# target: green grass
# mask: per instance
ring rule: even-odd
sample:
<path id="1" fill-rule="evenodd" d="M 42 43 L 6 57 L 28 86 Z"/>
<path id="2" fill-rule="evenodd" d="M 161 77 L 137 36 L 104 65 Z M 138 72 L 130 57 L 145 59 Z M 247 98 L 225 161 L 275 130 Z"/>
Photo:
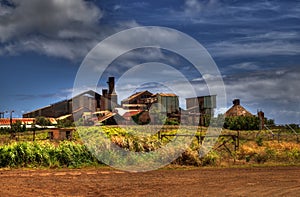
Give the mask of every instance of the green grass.
<path id="1" fill-rule="evenodd" d="M 62 167 L 66 167 L 75 168 L 84 166 L 93 165 L 97 164 L 98 162 L 87 150 L 85 146 L 74 142 L 65 141 L 56 145 L 52 143 L 48 142 L 44 143 L 40 142 L 16 142 L 8 145 L 4 145 L 0 147 L 0 167 L 4 168 L 7 167 L 47 167 L 51 168 Z"/>
<path id="2" fill-rule="evenodd" d="M 30 168 L 35 167 L 44 168 L 76 168 L 99 165 L 108 164 L 123 166 L 131 165 L 137 163 L 152 165 L 174 157 L 178 151 L 176 148 L 182 148 L 186 150 L 169 162 L 176 166 L 217 166 L 240 165 L 240 164 L 249 166 L 254 165 L 271 165 L 275 164 L 284 165 L 296 165 L 300 163 L 300 145 L 294 142 L 284 142 L 278 143 L 276 140 L 270 141 L 263 131 L 260 138 L 249 138 L 256 135 L 257 131 L 246 132 L 241 130 L 240 135 L 242 139 L 240 148 L 237 152 L 233 152 L 233 146 L 230 141 L 226 146 L 232 151 L 231 155 L 223 146 L 213 151 L 199 159 L 199 150 L 200 146 L 194 137 L 189 145 L 180 146 L 187 143 L 186 139 L 179 137 L 173 146 L 168 146 L 173 137 L 158 139 L 157 132 L 159 128 L 155 127 L 141 127 L 135 126 L 126 128 L 110 127 L 79 127 L 73 135 L 73 141 L 52 142 L 47 139 L 47 131 L 39 132 L 36 136 L 37 141 L 33 142 L 31 132 L 19 134 L 19 141 L 9 140 L 0 144 L 0 168 L 12 167 L 17 168 L 21 167 Z M 195 128 L 187 128 L 180 130 L 175 127 L 167 127 L 160 131 L 164 134 L 188 133 L 195 132 Z M 119 158 L 120 153 L 111 147 L 114 146 L 124 150 L 125 157 Z M 130 153 L 150 153 L 145 156 L 136 156 L 126 157 L 126 154 L 130 155 Z M 198 135 L 204 135 L 206 130 L 205 127 L 195 133 Z M 222 134 L 236 134 L 236 131 L 223 130 Z M 215 146 L 215 148 L 227 139 L 220 138 Z M 165 147 L 160 155 L 155 154 L 154 151 Z M 3 134 L 2 138 L 9 137 Z M 149 161 L 154 163 L 147 163 Z M 99 159 L 98 161 L 95 156 Z"/>

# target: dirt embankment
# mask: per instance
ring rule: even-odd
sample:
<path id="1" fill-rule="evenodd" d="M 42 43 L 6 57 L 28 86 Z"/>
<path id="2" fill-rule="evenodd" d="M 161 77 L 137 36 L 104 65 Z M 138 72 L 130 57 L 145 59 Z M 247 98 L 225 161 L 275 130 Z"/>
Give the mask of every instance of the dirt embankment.
<path id="1" fill-rule="evenodd" d="M 183 169 L 160 170 L 142 173 L 131 173 L 101 168 L 95 169 L 69 170 L 0 170 L 0 196 L 295 196 L 300 195 L 300 167 L 258 167 L 260 168 L 203 169 L 181 170 Z"/>

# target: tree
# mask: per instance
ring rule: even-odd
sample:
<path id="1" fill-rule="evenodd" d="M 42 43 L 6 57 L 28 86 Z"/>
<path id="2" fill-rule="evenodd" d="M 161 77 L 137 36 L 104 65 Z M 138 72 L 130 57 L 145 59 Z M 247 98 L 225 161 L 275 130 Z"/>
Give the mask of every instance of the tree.
<path id="1" fill-rule="evenodd" d="M 45 126 L 51 126 L 51 123 L 49 119 L 42 116 L 37 117 L 35 119 L 35 123 L 36 125 Z"/>
<path id="2" fill-rule="evenodd" d="M 22 127 L 22 132 L 25 132 L 27 130 L 26 125 L 27 124 L 23 124 Z"/>
<path id="3" fill-rule="evenodd" d="M 260 121 L 258 117 L 254 116 L 236 116 L 234 117 L 226 117 L 225 120 L 224 124 L 224 128 L 232 130 L 258 130 L 259 128 Z"/>
<path id="4" fill-rule="evenodd" d="M 271 127 L 275 126 L 275 122 L 274 119 L 269 119 L 265 118 L 265 123 L 266 125 Z"/>
<path id="5" fill-rule="evenodd" d="M 22 122 L 19 120 L 16 121 L 16 122 L 12 124 L 12 131 L 15 133 L 23 131 Z"/>
<path id="6" fill-rule="evenodd" d="M 62 128 L 69 127 L 73 127 L 74 125 L 74 124 L 71 120 L 65 119 L 61 119 L 63 120 L 58 120 L 57 123 L 57 127 Z"/>

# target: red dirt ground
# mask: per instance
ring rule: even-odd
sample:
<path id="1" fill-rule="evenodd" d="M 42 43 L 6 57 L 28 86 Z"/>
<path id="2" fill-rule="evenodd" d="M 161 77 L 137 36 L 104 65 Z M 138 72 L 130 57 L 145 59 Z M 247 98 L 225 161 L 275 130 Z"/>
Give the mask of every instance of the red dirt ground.
<path id="1" fill-rule="evenodd" d="M 142 173 L 132 173 L 113 170 L 105 168 L 70 170 L 71 169 L 55 170 L 0 170 L 0 196 L 300 196 L 300 167 L 254 167 L 247 168 L 195 169 L 165 169 Z"/>

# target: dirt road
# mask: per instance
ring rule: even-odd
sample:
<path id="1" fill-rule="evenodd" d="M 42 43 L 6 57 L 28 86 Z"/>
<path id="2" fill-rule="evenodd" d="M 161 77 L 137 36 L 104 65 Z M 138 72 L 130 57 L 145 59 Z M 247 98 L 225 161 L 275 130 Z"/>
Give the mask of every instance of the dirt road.
<path id="1" fill-rule="evenodd" d="M 300 196 L 300 167 L 261 167 L 259 168 L 253 168 L 195 169 L 190 170 L 176 169 L 167 169 L 141 173 L 131 173 L 101 168 L 93 169 L 71 170 L 67 169 L 61 170 L 0 170 L 0 196 Z"/>

